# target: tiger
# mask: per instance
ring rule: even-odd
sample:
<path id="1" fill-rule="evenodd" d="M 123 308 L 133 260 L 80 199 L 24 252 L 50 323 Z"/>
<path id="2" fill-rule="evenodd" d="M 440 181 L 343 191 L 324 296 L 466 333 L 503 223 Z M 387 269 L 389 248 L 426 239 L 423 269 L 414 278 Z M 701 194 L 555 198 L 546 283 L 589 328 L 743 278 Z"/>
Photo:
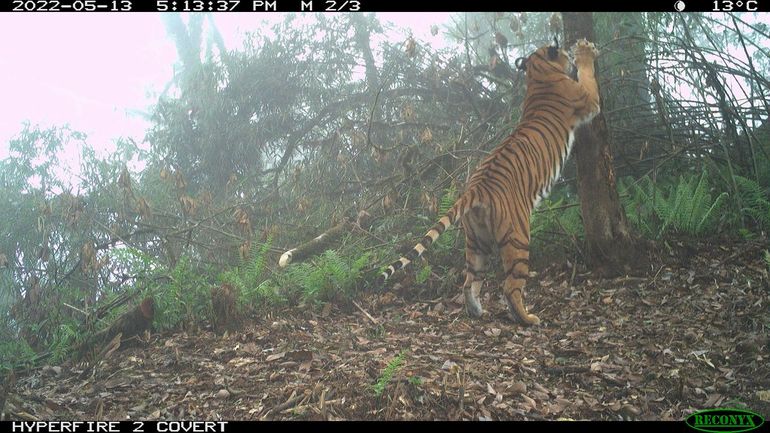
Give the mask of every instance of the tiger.
<path id="1" fill-rule="evenodd" d="M 452 206 L 407 254 L 391 264 L 381 275 L 382 285 L 395 272 L 418 258 L 449 227 L 461 222 L 465 235 L 465 280 L 463 287 L 466 310 L 470 317 L 479 318 L 484 312 L 478 298 L 484 281 L 478 275 L 486 269 L 486 262 L 496 246 L 502 260 L 504 275 L 502 289 L 511 319 L 527 325 L 538 325 L 541 319 L 528 312 L 523 302 L 523 292 L 529 271 L 530 218 L 533 210 L 550 191 L 572 149 L 576 128 L 592 120 L 600 111 L 600 100 L 594 65 L 598 52 L 594 44 L 582 38 L 572 48 L 577 75 L 577 81 L 569 76 L 572 67 L 568 54 L 558 46 L 558 40 L 551 45 L 541 47 L 528 56 L 517 59 L 514 64 L 520 70 L 525 72 L 526 91 L 520 121 L 512 133 L 479 164 L 469 179 L 465 190 Z"/>

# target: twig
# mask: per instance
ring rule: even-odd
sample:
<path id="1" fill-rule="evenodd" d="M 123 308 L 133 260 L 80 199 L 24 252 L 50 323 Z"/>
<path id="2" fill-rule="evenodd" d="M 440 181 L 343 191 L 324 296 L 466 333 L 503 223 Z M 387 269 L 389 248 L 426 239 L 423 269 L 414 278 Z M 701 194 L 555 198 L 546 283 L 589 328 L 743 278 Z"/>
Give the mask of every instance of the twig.
<path id="1" fill-rule="evenodd" d="M 262 417 L 263 419 L 272 413 L 277 413 L 281 412 L 290 407 L 299 400 L 300 396 L 298 396 L 295 389 L 287 401 L 272 408 L 267 411 Z"/>
<path id="2" fill-rule="evenodd" d="M 82 314 L 86 316 L 86 317 L 90 316 L 88 315 L 90 314 L 83 310 L 73 306 L 66 303 L 61 303 L 65 306 Z"/>
<path id="3" fill-rule="evenodd" d="M 394 391 L 393 397 L 390 403 L 386 412 L 385 419 L 388 420 L 392 419 L 392 414 L 399 397 L 403 381 L 401 380 L 397 380 L 396 387 Z M 399 376 L 403 376 L 403 372 L 399 372 Z"/>
<path id="4" fill-rule="evenodd" d="M 366 316 L 373 324 L 378 325 L 380 323 L 365 310 L 354 300 L 352 302 L 354 306 Z"/>

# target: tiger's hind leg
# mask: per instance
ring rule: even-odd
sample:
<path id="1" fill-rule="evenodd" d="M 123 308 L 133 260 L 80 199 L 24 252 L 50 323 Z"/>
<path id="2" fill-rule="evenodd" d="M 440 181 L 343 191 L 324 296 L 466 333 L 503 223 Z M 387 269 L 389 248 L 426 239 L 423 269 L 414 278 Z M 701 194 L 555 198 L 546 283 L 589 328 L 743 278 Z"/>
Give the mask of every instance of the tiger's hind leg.
<path id="1" fill-rule="evenodd" d="M 540 323 L 539 318 L 535 315 L 528 313 L 523 302 L 523 291 L 529 271 L 529 238 L 519 233 L 508 233 L 503 239 L 498 242 L 505 278 L 502 289 L 508 305 L 509 311 L 513 319 L 518 319 L 526 325 L 536 325 Z"/>
<path id="2" fill-rule="evenodd" d="M 479 300 L 480 291 L 483 284 L 483 279 L 479 278 L 480 274 L 485 270 L 487 258 L 484 253 L 471 247 L 471 242 L 466 236 L 466 279 L 463 288 L 466 310 L 470 317 L 478 318 L 482 316 L 483 310 Z"/>
<path id="3" fill-rule="evenodd" d="M 476 207 L 467 212 L 462 222 L 465 233 L 466 279 L 463 288 L 466 310 L 471 317 L 479 318 L 484 312 L 479 300 L 480 291 L 483 284 L 483 279 L 479 278 L 486 269 L 488 255 L 492 252 L 490 245 L 493 245 L 494 239 L 491 235 L 488 211 L 483 207 Z"/>

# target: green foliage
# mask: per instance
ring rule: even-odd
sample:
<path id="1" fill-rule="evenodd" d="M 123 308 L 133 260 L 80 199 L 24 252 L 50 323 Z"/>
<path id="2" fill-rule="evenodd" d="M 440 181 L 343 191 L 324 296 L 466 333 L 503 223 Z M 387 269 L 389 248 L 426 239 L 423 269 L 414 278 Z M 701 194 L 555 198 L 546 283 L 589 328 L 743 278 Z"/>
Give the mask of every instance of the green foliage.
<path id="1" fill-rule="evenodd" d="M 388 384 L 394 376 L 402 367 L 406 351 L 404 349 L 390 361 L 380 375 L 377 381 L 373 386 L 374 394 L 378 397 L 380 397 Z"/>
<path id="2" fill-rule="evenodd" d="M 114 248 L 108 252 L 111 264 L 117 269 L 123 270 L 128 274 L 133 274 L 139 279 L 146 278 L 157 274 L 163 267 L 158 259 L 136 248 L 130 247 Z"/>
<path id="3" fill-rule="evenodd" d="M 738 175 L 734 176 L 740 198 L 741 214 L 751 218 L 756 225 L 766 230 L 770 230 L 770 189 L 764 188 L 754 180 Z"/>
<path id="4" fill-rule="evenodd" d="M 458 235 L 458 231 L 452 228 L 444 232 L 435 242 L 432 247 L 439 253 L 451 250 L 457 241 Z M 445 190 L 439 202 L 438 214 L 441 216 L 445 215 L 457 200 L 457 188 L 453 185 Z"/>
<path id="5" fill-rule="evenodd" d="M 431 266 L 429 264 L 425 264 L 417 273 L 415 279 L 416 283 L 418 284 L 422 284 L 426 282 L 429 278 L 431 274 L 432 270 Z"/>
<path id="6" fill-rule="evenodd" d="M 191 259 L 184 255 L 169 273 L 170 282 L 162 284 L 153 290 L 156 308 L 155 312 L 154 325 L 157 329 L 163 330 L 180 328 L 187 329 L 211 317 L 210 287 L 211 283 L 206 276 L 206 270 L 197 270 L 193 268 Z"/>
<path id="7" fill-rule="evenodd" d="M 0 328 L 0 377 L 2 377 L 4 370 L 8 370 L 26 366 L 31 364 L 35 358 L 36 354 L 26 341 L 15 337 L 14 333 L 10 332 L 11 326 L 4 324 Z"/>
<path id="8" fill-rule="evenodd" d="M 763 253 L 763 258 L 768 271 L 769 273 L 770 271 L 770 251 L 766 250 Z"/>
<path id="9" fill-rule="evenodd" d="M 728 195 L 725 191 L 719 194 L 712 200 L 707 179 L 707 171 L 704 170 L 699 178 L 693 175 L 688 178 L 681 176 L 678 184 L 675 189 L 669 190 L 656 204 L 656 212 L 663 223 L 660 229 L 659 236 L 671 226 L 675 232 L 698 236 L 713 228 L 718 221 L 719 211 Z"/>
<path id="10" fill-rule="evenodd" d="M 370 254 L 365 254 L 353 259 L 346 257 L 341 257 L 335 250 L 327 250 L 310 262 L 290 264 L 283 273 L 274 275 L 273 283 L 276 290 L 288 296 L 298 295 L 301 299 L 307 302 L 326 301 L 349 297 L 358 280 L 363 276 L 362 270 L 368 265 Z"/>
<path id="11" fill-rule="evenodd" d="M 271 281 L 265 277 L 265 273 L 267 261 L 267 257 L 273 242 L 273 237 L 268 235 L 268 239 L 263 244 L 254 244 L 251 249 L 249 260 L 243 260 L 240 267 L 233 268 L 222 273 L 219 278 L 220 282 L 228 283 L 237 288 L 240 294 L 239 301 L 240 305 L 247 305 L 253 307 L 257 307 L 278 304 L 284 300 L 277 292 Z"/>
<path id="12" fill-rule="evenodd" d="M 539 206 L 533 213 L 531 221 L 531 238 L 536 240 L 547 238 L 547 234 L 560 233 L 565 234 L 572 238 L 580 239 L 584 236 L 582 220 L 579 206 L 575 197 L 561 197 L 557 199 L 551 198 L 544 199 Z M 558 196 L 555 192 L 552 197 Z"/>
<path id="13" fill-rule="evenodd" d="M 665 234 L 672 232 L 696 236 L 701 236 L 713 230 L 720 221 L 721 212 L 729 195 L 725 192 L 717 193 L 716 198 L 712 198 L 708 180 L 708 173 L 705 169 L 700 176 L 693 174 L 680 176 L 677 182 L 662 187 L 655 185 L 648 176 L 635 183 L 626 182 L 623 202 L 629 219 L 645 236 L 659 238 Z"/>
<path id="14" fill-rule="evenodd" d="M 635 226 L 638 231 L 644 236 L 648 238 L 655 238 L 658 232 L 654 218 L 656 218 L 653 204 L 659 192 L 649 177 L 646 176 L 638 181 L 628 178 L 622 179 L 619 183 L 619 194 L 627 216 L 628 221 Z"/>

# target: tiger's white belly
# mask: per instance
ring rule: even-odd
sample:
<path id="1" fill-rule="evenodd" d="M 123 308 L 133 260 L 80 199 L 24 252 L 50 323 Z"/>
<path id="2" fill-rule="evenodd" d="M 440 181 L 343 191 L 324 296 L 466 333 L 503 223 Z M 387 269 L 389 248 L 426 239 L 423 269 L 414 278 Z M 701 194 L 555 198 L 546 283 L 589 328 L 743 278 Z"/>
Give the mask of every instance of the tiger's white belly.
<path id="1" fill-rule="evenodd" d="M 543 198 L 548 196 L 554 183 L 559 177 L 562 169 L 571 152 L 575 139 L 574 128 L 570 131 L 565 148 L 565 152 L 558 162 L 550 179 L 548 179 L 536 196 L 533 209 L 539 205 Z"/>

